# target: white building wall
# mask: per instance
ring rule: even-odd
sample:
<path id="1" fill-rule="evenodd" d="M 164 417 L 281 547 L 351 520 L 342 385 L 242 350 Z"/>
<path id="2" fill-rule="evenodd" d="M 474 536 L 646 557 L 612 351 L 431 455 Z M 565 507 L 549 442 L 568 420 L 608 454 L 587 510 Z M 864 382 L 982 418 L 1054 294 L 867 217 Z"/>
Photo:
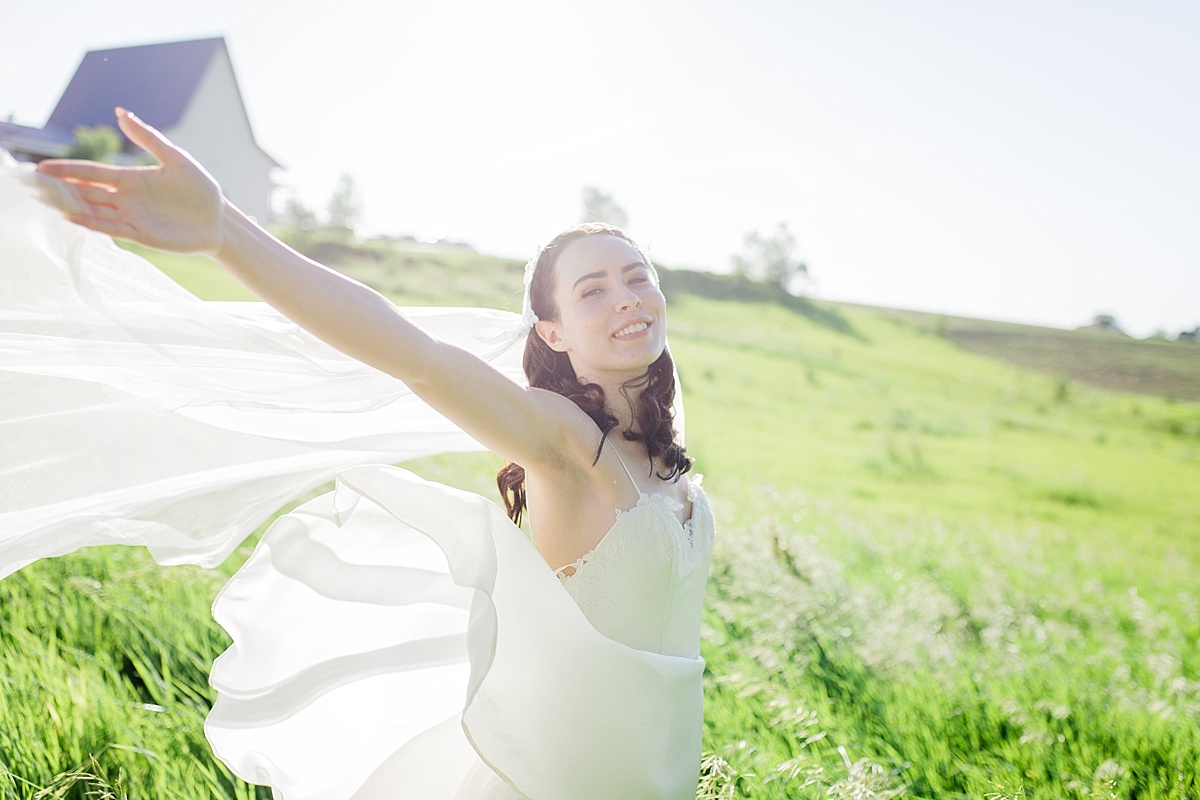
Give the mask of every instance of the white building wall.
<path id="1" fill-rule="evenodd" d="M 256 144 L 237 87 L 231 62 L 224 48 L 220 48 L 214 56 L 179 123 L 163 133 L 194 156 L 219 182 L 225 195 L 245 212 L 264 224 L 270 221 L 273 184 L 269 176 L 276 165 Z"/>

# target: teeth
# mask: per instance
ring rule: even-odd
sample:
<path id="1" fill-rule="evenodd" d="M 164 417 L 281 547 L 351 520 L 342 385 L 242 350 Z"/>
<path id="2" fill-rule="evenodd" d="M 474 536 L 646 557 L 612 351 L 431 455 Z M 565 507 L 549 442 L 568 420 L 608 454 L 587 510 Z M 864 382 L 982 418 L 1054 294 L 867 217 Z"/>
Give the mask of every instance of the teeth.
<path id="1" fill-rule="evenodd" d="M 616 337 L 620 337 L 639 332 L 648 328 L 648 324 L 644 322 L 640 322 L 629 326 L 617 332 L 614 336 Z"/>

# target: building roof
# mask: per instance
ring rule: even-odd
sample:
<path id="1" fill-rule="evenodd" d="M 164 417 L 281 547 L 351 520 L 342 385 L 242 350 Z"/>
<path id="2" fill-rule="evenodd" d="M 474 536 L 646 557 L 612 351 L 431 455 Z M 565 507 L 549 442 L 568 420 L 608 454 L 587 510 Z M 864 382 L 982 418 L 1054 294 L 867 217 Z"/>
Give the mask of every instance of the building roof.
<path id="1" fill-rule="evenodd" d="M 35 128 L 5 121 L 0 121 L 0 149 L 7 150 L 19 159 L 61 156 L 71 145 L 73 137 L 69 134 Z"/>
<path id="2" fill-rule="evenodd" d="M 114 108 L 120 106 L 133 110 L 150 125 L 164 130 L 178 123 L 214 56 L 225 45 L 223 37 L 90 51 L 85 56 L 44 127 L 49 131 L 71 132 L 76 125 L 114 125 Z"/>

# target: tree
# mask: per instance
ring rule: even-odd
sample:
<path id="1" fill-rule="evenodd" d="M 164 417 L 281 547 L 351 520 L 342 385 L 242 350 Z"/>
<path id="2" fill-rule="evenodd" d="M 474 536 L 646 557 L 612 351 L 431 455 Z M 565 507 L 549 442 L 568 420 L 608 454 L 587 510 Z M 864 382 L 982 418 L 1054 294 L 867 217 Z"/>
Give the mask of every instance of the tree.
<path id="1" fill-rule="evenodd" d="M 107 125 L 90 126 L 78 125 L 73 128 L 74 139 L 66 154 L 66 158 L 81 159 L 111 163 L 116 155 L 122 149 L 122 141 L 121 136 L 115 128 Z"/>
<path id="2" fill-rule="evenodd" d="M 288 228 L 298 231 L 312 231 L 318 227 L 318 221 L 316 213 L 299 199 L 293 192 L 287 199 L 281 217 L 281 223 Z"/>
<path id="3" fill-rule="evenodd" d="M 749 279 L 774 285 L 786 292 L 801 292 L 808 277 L 808 266 L 796 257 L 797 240 L 786 224 L 781 221 L 773 235 L 765 236 L 756 231 L 747 234 L 744 239 L 742 252 L 732 256 L 731 260 L 735 273 Z"/>
<path id="4" fill-rule="evenodd" d="M 588 186 L 583 188 L 583 213 L 582 222 L 602 222 L 624 229 L 628 224 L 628 217 L 626 213 L 612 196 L 593 186 Z"/>
<path id="5" fill-rule="evenodd" d="M 1124 335 L 1124 332 L 1114 315 L 1105 313 L 1095 315 L 1091 324 L 1089 327 L 1093 329 L 1112 333 Z"/>
<path id="6" fill-rule="evenodd" d="M 362 210 L 361 199 L 354 179 L 349 173 L 342 173 L 328 203 L 327 227 L 334 229 L 341 229 L 353 232 L 360 221 Z"/>

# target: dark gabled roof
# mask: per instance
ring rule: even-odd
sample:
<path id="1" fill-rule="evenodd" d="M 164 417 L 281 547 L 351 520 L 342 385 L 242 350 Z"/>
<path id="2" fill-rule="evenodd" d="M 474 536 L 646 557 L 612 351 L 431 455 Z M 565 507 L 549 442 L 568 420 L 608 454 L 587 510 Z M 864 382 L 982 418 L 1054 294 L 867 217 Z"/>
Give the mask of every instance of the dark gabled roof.
<path id="1" fill-rule="evenodd" d="M 47 130 L 71 132 L 76 125 L 115 125 L 114 107 L 127 107 L 155 128 L 166 129 L 178 123 L 213 57 L 225 45 L 223 37 L 146 45 L 87 52 L 45 126 Z"/>

